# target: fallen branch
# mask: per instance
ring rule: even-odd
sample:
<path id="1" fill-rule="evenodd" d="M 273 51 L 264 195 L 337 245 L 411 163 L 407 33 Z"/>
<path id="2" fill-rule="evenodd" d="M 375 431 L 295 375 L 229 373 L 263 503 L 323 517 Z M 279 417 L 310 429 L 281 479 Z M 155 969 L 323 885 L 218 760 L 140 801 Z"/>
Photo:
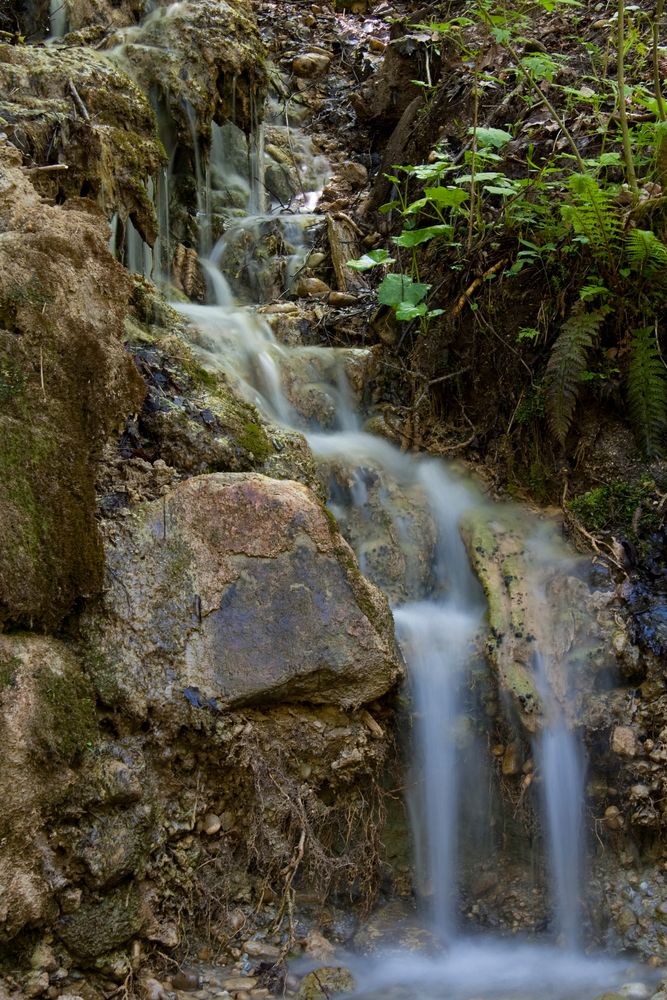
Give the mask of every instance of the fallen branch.
<path id="1" fill-rule="evenodd" d="M 48 165 L 29 167 L 24 168 L 24 172 L 29 174 L 39 172 L 51 172 L 66 171 L 70 168 L 65 164 L 51 164 L 53 165 Z"/>
<path id="2" fill-rule="evenodd" d="M 68 86 L 71 94 L 78 109 L 85 121 L 90 122 L 90 115 L 72 80 L 68 80 Z"/>
<path id="3" fill-rule="evenodd" d="M 460 314 L 472 295 L 483 282 L 495 274 L 508 263 L 508 258 L 503 258 L 495 264 L 480 276 L 476 278 L 458 299 L 452 314 L 454 318 Z"/>

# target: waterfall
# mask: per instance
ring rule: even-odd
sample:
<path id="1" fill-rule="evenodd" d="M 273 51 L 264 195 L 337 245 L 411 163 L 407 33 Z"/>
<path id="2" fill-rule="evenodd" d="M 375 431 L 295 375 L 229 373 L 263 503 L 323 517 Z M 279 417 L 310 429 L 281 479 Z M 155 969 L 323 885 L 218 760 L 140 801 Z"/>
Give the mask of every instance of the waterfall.
<path id="1" fill-rule="evenodd" d="M 67 0 L 50 0 L 49 9 L 50 18 L 49 37 L 52 40 L 57 40 L 64 37 L 68 29 L 68 18 Z"/>
<path id="2" fill-rule="evenodd" d="M 537 654 L 536 659 L 536 672 L 539 688 L 546 705 L 545 722 L 542 732 L 536 741 L 536 751 L 543 779 L 543 797 L 551 881 L 553 886 L 558 929 L 566 945 L 575 950 L 581 943 L 581 899 L 583 883 L 584 856 L 583 837 L 584 768 L 583 749 L 574 729 L 568 723 L 563 707 L 552 694 L 545 655 Z"/>

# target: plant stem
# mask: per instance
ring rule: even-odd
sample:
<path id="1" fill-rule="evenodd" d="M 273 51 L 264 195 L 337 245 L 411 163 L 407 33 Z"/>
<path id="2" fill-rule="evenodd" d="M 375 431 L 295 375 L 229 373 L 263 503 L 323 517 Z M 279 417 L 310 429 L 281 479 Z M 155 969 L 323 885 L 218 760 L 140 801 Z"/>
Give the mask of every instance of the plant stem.
<path id="1" fill-rule="evenodd" d="M 619 114 L 622 132 L 623 150 L 627 178 L 632 194 L 636 197 L 640 194 L 635 170 L 626 108 L 624 63 L 625 35 L 625 0 L 618 0 L 617 39 L 617 83 L 619 106 Z"/>
<path id="2" fill-rule="evenodd" d="M 567 139 L 574 155 L 581 173 L 586 173 L 586 166 L 576 144 L 573 136 L 567 127 L 564 121 L 531 73 L 522 63 L 518 55 L 515 50 L 510 44 L 505 45 L 521 73 L 525 76 L 529 84 L 538 95 L 552 115 Z"/>
<path id="3" fill-rule="evenodd" d="M 660 22 L 662 18 L 664 9 L 664 0 L 657 0 L 655 12 L 652 24 L 652 55 L 654 82 L 656 100 L 659 120 L 663 122 L 667 120 L 667 112 L 662 94 L 662 89 L 659 62 L 659 38 Z"/>

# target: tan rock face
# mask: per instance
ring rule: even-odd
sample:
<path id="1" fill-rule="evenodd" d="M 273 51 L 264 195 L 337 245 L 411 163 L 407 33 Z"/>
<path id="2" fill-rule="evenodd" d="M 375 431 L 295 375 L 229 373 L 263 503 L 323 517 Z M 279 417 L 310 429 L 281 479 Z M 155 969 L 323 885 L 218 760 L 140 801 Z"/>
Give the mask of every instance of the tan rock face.
<path id="1" fill-rule="evenodd" d="M 75 778 L 69 766 L 95 732 L 94 699 L 92 688 L 68 650 L 56 640 L 34 636 L 18 637 L 0 635 L 0 742 L 4 761 L 0 770 L 0 843 L 0 941 L 10 939 L 28 923 L 35 924 L 47 915 L 53 891 L 49 876 L 55 871 L 55 861 L 43 827 L 55 804 L 66 796 Z"/>
<path id="2" fill-rule="evenodd" d="M 89 622 L 99 655 L 91 657 L 93 675 L 104 701 L 124 704 L 133 714 L 195 700 L 212 708 L 272 701 L 305 701 L 318 704 L 360 705 L 385 693 L 402 673 L 393 637 L 393 624 L 385 598 L 360 575 L 352 553 L 312 494 L 299 483 L 272 480 L 256 474 L 215 474 L 187 480 L 162 501 L 148 505 L 137 518 L 119 528 L 107 551 L 111 577 L 102 612 Z"/>
<path id="3" fill-rule="evenodd" d="M 95 519 L 95 465 L 103 440 L 122 426 L 126 416 L 139 406 L 144 386 L 121 342 L 129 291 L 128 273 L 109 255 L 106 227 L 99 215 L 44 205 L 20 167 L 20 154 L 9 145 L 0 146 L 0 622 L 29 628 L 57 626 L 79 597 L 94 593 L 102 582 L 102 551 Z"/>

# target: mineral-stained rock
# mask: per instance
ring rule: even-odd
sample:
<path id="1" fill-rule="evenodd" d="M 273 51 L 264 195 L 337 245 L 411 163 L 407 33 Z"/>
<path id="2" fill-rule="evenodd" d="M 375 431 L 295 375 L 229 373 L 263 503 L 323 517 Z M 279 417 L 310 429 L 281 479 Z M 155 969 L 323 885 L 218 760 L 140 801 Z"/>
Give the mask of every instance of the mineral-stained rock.
<path id="1" fill-rule="evenodd" d="M 352 553 L 319 503 L 305 487 L 291 481 L 277 481 L 255 474 L 214 474 L 190 479 L 118 526 L 108 548 L 109 586 L 102 605 L 88 620 L 94 646 L 88 658 L 93 679 L 104 702 L 124 706 L 135 715 L 188 702 L 209 709 L 279 700 L 356 706 L 384 694 L 400 676 L 401 669 L 394 642 L 392 621 L 385 598 L 361 576 Z"/>
<path id="2" fill-rule="evenodd" d="M 32 627 L 56 627 L 78 598 L 95 592 L 102 582 L 102 552 L 95 520 L 95 464 L 104 438 L 117 429 L 143 396 L 143 385 L 120 341 L 129 290 L 127 274 L 107 251 L 104 221 L 83 211 L 69 211 L 43 204 L 20 168 L 20 154 L 6 143 L 0 145 L 0 623 Z"/>

